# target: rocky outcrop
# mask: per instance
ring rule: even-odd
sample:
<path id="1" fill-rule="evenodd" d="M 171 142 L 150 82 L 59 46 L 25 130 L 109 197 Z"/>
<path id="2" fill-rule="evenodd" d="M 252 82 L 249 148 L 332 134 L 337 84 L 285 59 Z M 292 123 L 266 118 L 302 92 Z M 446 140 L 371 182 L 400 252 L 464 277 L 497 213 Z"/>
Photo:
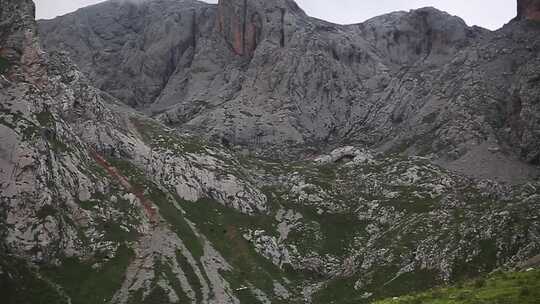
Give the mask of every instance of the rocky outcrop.
<path id="1" fill-rule="evenodd" d="M 193 59 L 200 36 L 206 35 L 214 30 L 214 21 L 216 17 L 214 6 L 199 1 L 190 1 L 161 0 L 159 1 L 107 1 L 65 16 L 60 23 L 53 21 L 41 21 L 40 26 L 41 38 L 44 45 L 51 43 L 60 43 L 58 50 L 68 51 L 71 58 L 96 86 L 106 91 L 130 105 L 137 107 L 146 106 L 159 96 L 173 75 L 187 66 Z M 110 66 L 117 66 L 116 73 L 110 73 Z M 47 32 L 51 33 L 55 32 L 59 35 L 45 36 Z M 69 27 L 77 30 L 67 31 Z"/>
<path id="2" fill-rule="evenodd" d="M 27 0 L 16 2 L 4 1 L 0 13 L 0 20 L 2 20 L 0 27 L 0 58 L 5 61 L 4 64 L 6 67 L 4 73 L 10 79 L 19 81 L 25 80 L 41 87 L 45 86 L 47 79 L 44 54 L 43 53 L 37 37 L 37 27 L 34 20 L 34 13 L 35 9 L 33 1 Z"/>
<path id="3" fill-rule="evenodd" d="M 540 21 L 540 1 L 536 0 L 518 0 L 517 3 L 517 19 L 519 20 L 523 20 Z"/>
<path id="4" fill-rule="evenodd" d="M 428 64 L 439 66 L 446 64 L 451 57 L 461 50 L 471 45 L 475 39 L 488 33 L 478 28 L 469 28 L 464 21 L 431 7 L 427 7 L 407 12 L 398 12 L 373 18 L 357 26 L 360 31 L 376 48 L 383 55 L 381 59 L 387 64 L 399 67 L 410 66 L 416 63 Z"/>
<path id="5" fill-rule="evenodd" d="M 316 158 L 315 161 L 322 164 L 327 164 L 344 162 L 345 163 L 349 162 L 360 163 L 371 163 L 375 160 L 373 154 L 369 151 L 350 146 L 345 147 L 341 147 L 334 150 L 328 155 L 323 155 Z"/>

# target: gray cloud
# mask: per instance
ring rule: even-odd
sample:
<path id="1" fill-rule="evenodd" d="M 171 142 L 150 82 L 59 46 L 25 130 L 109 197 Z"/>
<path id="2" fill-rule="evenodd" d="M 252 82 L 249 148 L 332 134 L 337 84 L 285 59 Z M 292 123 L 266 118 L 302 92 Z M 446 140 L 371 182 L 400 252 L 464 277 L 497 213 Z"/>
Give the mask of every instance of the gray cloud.
<path id="1" fill-rule="evenodd" d="M 408 10 L 421 7 L 432 6 L 463 18 L 470 25 L 477 25 L 491 29 L 497 29 L 516 15 L 516 0 L 510 0 L 331 0 L 297 0 L 298 4 L 310 15 L 318 18 L 337 23 L 344 24 L 361 22 L 372 17 L 398 10 Z M 97 3 L 103 0 L 35 0 L 38 18 L 51 18 L 73 11 L 78 8 Z M 206 2 L 216 3 L 218 0 L 211 0 Z M 145 0 L 129 0 L 141 2 Z"/>

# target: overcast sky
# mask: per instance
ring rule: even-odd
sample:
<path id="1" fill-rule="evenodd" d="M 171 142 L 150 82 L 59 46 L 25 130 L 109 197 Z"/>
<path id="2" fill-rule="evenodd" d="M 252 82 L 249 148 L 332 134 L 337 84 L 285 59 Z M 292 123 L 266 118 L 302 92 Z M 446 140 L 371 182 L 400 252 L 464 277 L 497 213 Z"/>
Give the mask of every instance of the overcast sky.
<path id="1" fill-rule="evenodd" d="M 360 22 L 375 16 L 394 11 L 411 9 L 428 6 L 432 6 L 463 18 L 470 25 L 477 25 L 491 29 L 498 29 L 516 15 L 516 0 L 295 0 L 309 15 L 332 22 L 344 24 Z M 82 7 L 104 1 L 102 0 L 35 0 L 38 19 L 47 19 L 68 13 Z M 217 0 L 205 1 L 215 3 Z"/>

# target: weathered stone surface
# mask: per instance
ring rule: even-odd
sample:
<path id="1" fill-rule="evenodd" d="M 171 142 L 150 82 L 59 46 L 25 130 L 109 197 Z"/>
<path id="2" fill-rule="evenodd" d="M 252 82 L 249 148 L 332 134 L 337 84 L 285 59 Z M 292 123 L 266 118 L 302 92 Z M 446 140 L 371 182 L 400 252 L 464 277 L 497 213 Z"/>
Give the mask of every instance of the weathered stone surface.
<path id="1" fill-rule="evenodd" d="M 334 150 L 328 155 L 319 156 L 314 160 L 317 162 L 323 164 L 335 163 L 340 162 L 347 162 L 351 161 L 355 163 L 371 163 L 375 160 L 372 152 L 364 149 L 359 149 L 350 145 L 345 147 L 341 147 Z"/>
<path id="2" fill-rule="evenodd" d="M 192 60 L 199 36 L 213 31 L 215 11 L 210 5 L 196 1 L 158 0 L 160 1 L 109 1 L 95 5 L 65 16 L 59 24 L 54 21 L 42 21 L 40 29 L 43 44 L 60 43 L 57 49 L 68 51 L 70 56 L 95 84 L 130 105 L 139 106 L 152 101 L 159 95 L 177 69 L 181 69 Z M 60 35 L 56 37 L 47 37 L 43 33 L 57 31 Z M 58 41 L 58 37 L 66 37 L 65 42 Z M 111 67 L 115 67 L 115 73 L 110 73 Z M 77 42 L 72 44 L 67 41 Z"/>
<path id="3" fill-rule="evenodd" d="M 36 85 L 43 87 L 46 83 L 46 68 L 44 64 L 44 57 L 37 36 L 37 27 L 34 18 L 34 11 L 35 9 L 33 1 L 27 0 L 16 2 L 6 1 L 0 11 L 0 20 L 2 20 L 0 26 L 0 58 L 7 61 L 8 69 L 5 73 L 9 79 L 18 80 L 24 79 Z"/>

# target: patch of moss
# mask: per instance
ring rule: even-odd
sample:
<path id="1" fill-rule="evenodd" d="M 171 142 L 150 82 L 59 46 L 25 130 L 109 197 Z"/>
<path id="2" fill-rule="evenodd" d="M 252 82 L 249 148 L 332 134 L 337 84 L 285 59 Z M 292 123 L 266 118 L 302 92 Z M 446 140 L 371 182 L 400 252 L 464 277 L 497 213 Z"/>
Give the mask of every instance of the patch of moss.
<path id="1" fill-rule="evenodd" d="M 156 258 L 154 265 L 154 269 L 156 274 L 156 278 L 152 283 L 152 289 L 149 295 L 144 299 L 143 304 L 150 304 L 161 303 L 166 304 L 170 303 L 169 297 L 161 287 L 157 283 L 161 278 L 165 279 L 171 286 L 179 299 L 178 303 L 191 303 L 190 299 L 184 292 L 178 279 L 171 269 L 169 265 L 163 264 L 160 260 Z"/>
<path id="2" fill-rule="evenodd" d="M 369 303 L 376 299 L 405 294 L 416 291 L 423 290 L 437 285 L 436 273 L 428 270 L 420 270 L 396 276 L 398 269 L 395 267 L 380 267 L 374 274 L 372 283 L 364 289 L 360 290 L 355 290 L 356 277 L 350 278 L 338 278 L 333 280 L 322 289 L 314 295 L 314 304 L 321 304 L 332 303 L 339 304 L 354 304 Z M 372 294 L 370 297 L 365 297 L 365 290 L 369 290 Z"/>
<path id="3" fill-rule="evenodd" d="M 32 124 L 33 125 L 28 125 L 22 129 L 23 139 L 26 141 L 30 140 L 34 138 L 39 135 L 40 131 L 40 129 L 34 125 Z"/>
<path id="4" fill-rule="evenodd" d="M 9 70 L 10 66 L 10 65 L 9 61 L 5 58 L 1 56 L 0 57 L 0 74 L 4 74 Z"/>
<path id="5" fill-rule="evenodd" d="M 282 189 L 278 187 L 264 187 L 263 191 L 269 199 L 269 203 L 276 210 L 281 206 L 287 209 L 293 210 L 298 213 L 302 214 L 303 229 L 291 230 L 288 237 L 288 242 L 295 244 L 301 252 L 307 253 L 314 250 L 322 254 L 330 254 L 340 256 L 345 255 L 349 250 L 354 238 L 358 236 L 359 232 L 363 232 L 367 224 L 361 221 L 351 212 L 345 212 L 337 214 L 327 213 L 319 214 L 316 207 L 301 205 L 291 202 L 288 198 L 286 189 Z M 275 230 L 274 226 L 262 230 Z M 321 233 L 322 239 L 317 238 L 317 233 Z M 264 222 L 263 220 L 258 222 Z"/>
<path id="6" fill-rule="evenodd" d="M 54 136 L 50 138 L 49 137 L 48 141 L 50 145 L 50 148 L 56 152 L 67 152 L 72 150 L 63 142 L 56 136 Z"/>
<path id="7" fill-rule="evenodd" d="M 96 269 L 92 267 L 92 263 L 81 261 L 75 258 L 66 258 L 60 267 L 47 267 L 42 269 L 42 274 L 49 279 L 62 287 L 65 292 L 71 299 L 73 304 L 91 304 L 109 302 L 112 298 L 114 294 L 120 287 L 124 279 L 125 272 L 130 262 L 134 255 L 133 251 L 124 245 L 119 248 L 114 258 L 104 263 L 100 268 Z"/>
<path id="8" fill-rule="evenodd" d="M 329 254 L 339 256 L 344 256 L 350 251 L 350 247 L 353 242 L 353 240 L 366 225 L 366 223 L 359 221 L 352 213 L 332 214 L 328 213 L 320 214 L 312 207 L 300 206 L 284 203 L 289 208 L 303 215 L 304 229 L 300 231 L 292 231 L 289 235 L 289 240 L 298 246 L 299 248 L 307 253 L 312 250 L 316 251 L 320 254 Z M 319 231 L 322 236 L 322 240 L 317 240 L 313 234 Z"/>
<path id="9" fill-rule="evenodd" d="M 36 215 L 38 219 L 42 219 L 42 220 L 50 216 L 54 217 L 57 213 L 58 212 L 53 206 L 49 205 L 45 205 L 38 211 Z"/>
<path id="10" fill-rule="evenodd" d="M 92 210 L 97 204 L 96 202 L 92 201 L 81 201 L 80 200 L 79 205 L 82 209 L 88 210 Z"/>
<path id="11" fill-rule="evenodd" d="M 427 213 L 436 209 L 440 204 L 440 197 L 432 198 L 419 192 L 420 188 L 412 186 L 398 186 L 400 187 L 395 187 L 394 191 L 396 191 L 400 194 L 394 199 L 389 200 L 386 204 L 394 207 L 400 211 L 404 211 L 410 213 L 416 213 L 418 214 Z"/>
<path id="12" fill-rule="evenodd" d="M 54 117 L 50 111 L 46 110 L 45 110 L 35 114 L 37 120 L 40 124 L 41 126 L 45 127 L 49 127 L 54 126 L 55 122 L 55 121 Z"/>
<path id="13" fill-rule="evenodd" d="M 187 222 L 182 213 L 174 204 L 171 200 L 171 196 L 166 193 L 162 190 L 153 182 L 146 177 L 142 171 L 127 161 L 119 159 L 109 159 L 109 162 L 118 169 L 124 176 L 128 177 L 132 185 L 142 192 L 147 192 L 146 197 L 159 207 L 161 216 L 168 222 L 176 233 L 184 242 L 192 254 L 197 260 L 204 254 L 201 240 L 197 237 Z"/>
<path id="14" fill-rule="evenodd" d="M 48 304 L 52 303 L 59 304 L 67 304 L 68 302 L 55 288 L 51 283 L 44 279 L 29 266 L 25 261 L 5 255 L 0 253 L 0 302 L 7 304 Z"/>
<path id="15" fill-rule="evenodd" d="M 232 266 L 232 271 L 221 273 L 231 285 L 237 297 L 247 303 L 254 303 L 258 302 L 248 289 L 242 289 L 251 284 L 265 292 L 270 297 L 273 293 L 273 284 L 274 280 L 282 282 L 284 276 L 293 282 L 299 279 L 298 274 L 285 272 L 257 253 L 249 243 L 242 235 L 248 229 L 263 229 L 270 226 L 269 217 L 261 216 L 247 216 L 211 200 L 202 200 L 196 203 L 186 203 L 182 206 L 186 209 L 188 217 Z M 272 299 L 273 303 L 280 303 L 279 299 Z"/>
<path id="16" fill-rule="evenodd" d="M 148 295 L 142 302 L 142 304 L 169 304 L 171 303 L 169 299 L 168 294 L 159 286 L 154 286 L 151 291 Z M 181 303 L 189 303 L 189 298 L 188 301 L 184 302 L 178 302 Z"/>
<path id="17" fill-rule="evenodd" d="M 182 255 L 181 252 L 177 252 L 176 256 L 178 264 L 183 271 L 190 285 L 193 289 L 195 291 L 196 303 L 201 303 L 203 298 L 202 291 L 202 285 L 192 266 L 187 259 L 187 258 Z"/>
<path id="18" fill-rule="evenodd" d="M 167 130 L 156 122 L 154 121 L 136 117 L 132 117 L 131 121 L 143 138 L 143 140 L 153 148 L 158 149 L 165 149 L 177 153 L 200 153 L 205 151 L 207 144 L 198 138 L 190 137 L 185 137 L 181 138 L 175 134 L 173 130 Z"/>
<path id="19" fill-rule="evenodd" d="M 414 295 L 404 296 L 397 299 L 380 300 L 375 304 L 414 304 L 418 303 L 429 304 L 512 304 L 516 303 L 523 304 L 536 304 L 540 298 L 540 270 L 536 270 L 525 272 L 504 273 L 499 272 L 484 278 L 468 281 L 455 286 L 437 288 L 430 291 Z"/>
<path id="20" fill-rule="evenodd" d="M 150 188 L 148 197 L 160 208 L 160 213 L 168 223 L 170 223 L 173 229 L 184 242 L 189 249 L 194 258 L 198 260 L 204 253 L 202 242 L 199 238 L 193 231 L 186 220 L 185 215 L 171 202 L 166 194 L 162 191 L 156 188 Z"/>
<path id="21" fill-rule="evenodd" d="M 375 290 L 375 294 L 376 298 L 395 296 L 406 294 L 408 293 L 421 291 L 435 286 L 441 282 L 438 278 L 438 273 L 436 271 L 425 269 L 419 269 L 399 275 L 397 275 L 399 269 L 391 267 L 389 268 L 383 268 L 375 273 L 374 282 L 369 288 Z"/>
<path id="22" fill-rule="evenodd" d="M 19 130 L 19 133 L 22 133 L 23 137 L 23 140 L 27 141 L 32 139 L 40 134 L 40 127 L 36 126 L 33 122 L 26 119 L 20 111 L 13 112 L 9 109 L 5 108 L 0 105 L 0 119 L 0 123 L 14 130 Z"/>
<path id="23" fill-rule="evenodd" d="M 452 280 L 457 281 L 478 276 L 490 271 L 496 267 L 498 263 L 497 254 L 498 251 L 497 246 L 494 240 L 479 240 L 479 254 L 470 261 L 465 261 L 459 260 L 455 261 L 454 270 L 452 274 Z"/>
<path id="24" fill-rule="evenodd" d="M 127 241 L 135 241 L 140 234 L 135 230 L 126 231 L 116 222 L 111 220 L 100 224 L 100 230 L 104 231 L 104 239 L 110 241 L 118 242 Z"/>

